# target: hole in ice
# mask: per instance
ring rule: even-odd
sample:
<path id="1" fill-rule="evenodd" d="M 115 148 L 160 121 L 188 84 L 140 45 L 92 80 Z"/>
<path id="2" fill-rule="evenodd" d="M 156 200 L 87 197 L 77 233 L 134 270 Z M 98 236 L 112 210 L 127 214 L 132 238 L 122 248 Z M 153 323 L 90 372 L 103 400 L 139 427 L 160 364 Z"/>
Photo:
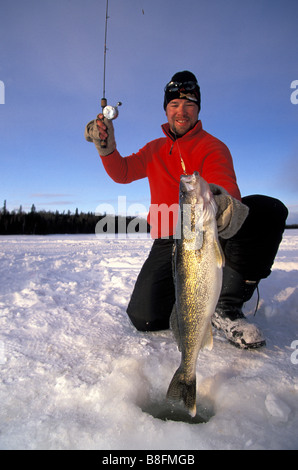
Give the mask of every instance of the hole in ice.
<path id="1" fill-rule="evenodd" d="M 191 424 L 199 424 L 206 423 L 215 415 L 215 411 L 211 403 L 205 397 L 204 401 L 200 401 L 197 404 L 197 413 L 195 417 L 191 417 L 186 409 L 182 403 L 177 402 L 173 402 L 166 399 L 158 401 L 158 400 L 147 403 L 141 407 L 142 411 L 154 417 L 154 418 L 166 421 L 171 420 L 169 421 L 183 422 Z"/>

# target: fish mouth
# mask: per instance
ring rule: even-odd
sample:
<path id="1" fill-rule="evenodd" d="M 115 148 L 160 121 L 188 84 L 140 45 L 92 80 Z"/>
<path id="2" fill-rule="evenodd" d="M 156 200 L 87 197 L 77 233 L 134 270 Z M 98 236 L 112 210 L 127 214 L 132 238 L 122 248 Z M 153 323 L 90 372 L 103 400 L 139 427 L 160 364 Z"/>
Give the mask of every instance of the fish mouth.
<path id="1" fill-rule="evenodd" d="M 194 172 L 194 174 L 190 175 L 181 175 L 180 182 L 180 187 L 183 192 L 187 192 L 194 191 L 195 189 L 195 184 L 199 175 L 199 173 L 198 172 Z"/>

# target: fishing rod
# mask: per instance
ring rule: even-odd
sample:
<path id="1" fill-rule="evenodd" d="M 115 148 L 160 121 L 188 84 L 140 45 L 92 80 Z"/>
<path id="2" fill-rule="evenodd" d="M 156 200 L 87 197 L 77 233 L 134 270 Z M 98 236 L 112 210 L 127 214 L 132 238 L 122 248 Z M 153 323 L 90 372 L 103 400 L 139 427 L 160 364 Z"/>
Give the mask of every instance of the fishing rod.
<path id="1" fill-rule="evenodd" d="M 103 93 L 101 101 L 102 113 L 105 118 L 111 120 L 116 119 L 119 113 L 117 108 L 123 104 L 119 101 L 116 106 L 107 105 L 107 100 L 105 95 L 106 91 L 106 66 L 107 46 L 107 42 L 108 20 L 108 4 L 109 0 L 107 0 L 106 3 L 105 27 L 104 44 L 104 57 L 103 80 Z M 105 148 L 107 144 L 106 140 L 101 140 L 100 144 L 102 148 Z"/>

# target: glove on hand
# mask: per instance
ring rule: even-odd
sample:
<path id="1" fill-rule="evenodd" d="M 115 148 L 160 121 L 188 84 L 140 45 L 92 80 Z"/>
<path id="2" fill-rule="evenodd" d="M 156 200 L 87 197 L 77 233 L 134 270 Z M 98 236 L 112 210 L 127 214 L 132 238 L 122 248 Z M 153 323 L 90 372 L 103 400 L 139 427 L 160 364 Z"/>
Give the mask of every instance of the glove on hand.
<path id="1" fill-rule="evenodd" d="M 219 236 L 225 239 L 230 238 L 236 234 L 243 224 L 247 216 L 249 211 L 248 207 L 238 200 L 232 197 L 226 190 L 219 186 L 211 183 L 209 186 L 214 196 L 215 201 L 218 207 L 217 215 L 216 216 Z"/>
<path id="2" fill-rule="evenodd" d="M 102 148 L 100 144 L 101 140 L 99 136 L 99 130 L 97 126 L 96 120 L 90 121 L 86 126 L 84 134 L 85 138 L 88 142 L 93 142 L 97 149 L 100 156 L 106 156 L 112 153 L 116 150 L 116 145 L 114 133 L 114 129 L 112 121 L 104 118 L 104 123 L 107 129 L 108 136 L 107 143 L 106 147 Z"/>

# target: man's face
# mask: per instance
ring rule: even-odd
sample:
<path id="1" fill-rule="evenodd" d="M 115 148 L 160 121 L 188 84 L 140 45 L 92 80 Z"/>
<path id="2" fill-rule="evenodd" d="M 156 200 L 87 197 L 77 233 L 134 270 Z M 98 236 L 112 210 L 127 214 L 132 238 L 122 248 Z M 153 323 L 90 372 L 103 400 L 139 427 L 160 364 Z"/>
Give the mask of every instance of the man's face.
<path id="1" fill-rule="evenodd" d="M 170 130 L 178 136 L 182 136 L 194 127 L 198 120 L 198 105 L 191 101 L 184 99 L 175 99 L 170 101 L 166 109 L 166 114 L 170 128 Z"/>

